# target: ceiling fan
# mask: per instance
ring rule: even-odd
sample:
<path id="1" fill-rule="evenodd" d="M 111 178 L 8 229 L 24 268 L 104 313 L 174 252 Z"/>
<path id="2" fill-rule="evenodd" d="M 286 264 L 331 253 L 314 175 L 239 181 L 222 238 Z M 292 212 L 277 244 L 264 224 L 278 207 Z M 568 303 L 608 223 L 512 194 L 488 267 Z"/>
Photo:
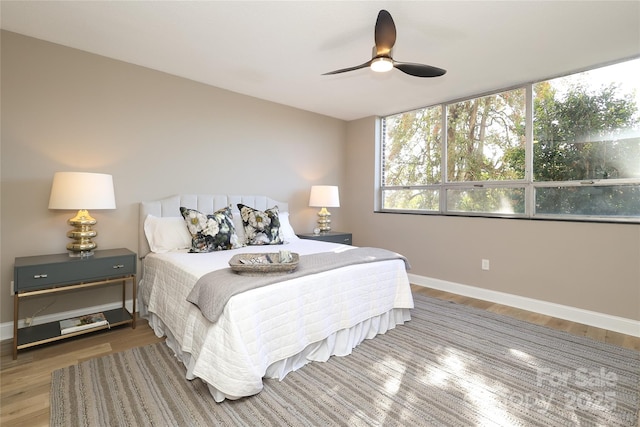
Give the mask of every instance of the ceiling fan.
<path id="1" fill-rule="evenodd" d="M 373 49 L 372 59 L 362 64 L 352 67 L 337 70 L 325 73 L 322 75 L 329 75 L 347 72 L 369 67 L 374 71 L 381 72 L 389 71 L 394 67 L 407 74 L 418 77 L 437 77 L 445 74 L 447 70 L 432 66 L 414 63 L 399 62 L 394 60 L 391 55 L 396 39 L 396 28 L 393 20 L 389 12 L 385 10 L 380 10 L 377 19 L 375 27 L 375 45 Z"/>

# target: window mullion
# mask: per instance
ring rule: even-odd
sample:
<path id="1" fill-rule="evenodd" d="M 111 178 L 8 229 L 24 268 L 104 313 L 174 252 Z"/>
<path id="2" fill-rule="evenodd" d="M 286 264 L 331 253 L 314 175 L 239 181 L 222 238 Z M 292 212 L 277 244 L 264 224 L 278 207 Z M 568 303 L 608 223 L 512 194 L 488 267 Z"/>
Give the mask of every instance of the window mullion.
<path id="1" fill-rule="evenodd" d="M 441 140 L 441 177 L 439 198 L 440 212 L 445 213 L 447 212 L 446 188 L 448 172 L 447 171 L 448 159 L 447 155 L 448 151 L 447 147 L 448 143 L 447 121 L 448 105 L 443 103 L 441 109 L 442 113 Z"/>
<path id="2" fill-rule="evenodd" d="M 533 126 L 534 98 L 533 100 L 533 85 L 529 83 L 526 87 L 525 122 L 525 180 L 526 184 L 525 191 L 525 215 L 529 217 L 533 217 L 535 213 L 535 189 L 533 185 L 533 157 L 534 144 L 533 135 L 534 131 Z"/>

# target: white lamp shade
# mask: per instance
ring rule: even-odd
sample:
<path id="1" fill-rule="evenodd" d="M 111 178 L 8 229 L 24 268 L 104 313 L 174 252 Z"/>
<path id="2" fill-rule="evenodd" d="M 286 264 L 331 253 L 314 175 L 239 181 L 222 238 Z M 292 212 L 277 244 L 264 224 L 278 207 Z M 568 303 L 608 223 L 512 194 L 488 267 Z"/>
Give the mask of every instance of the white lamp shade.
<path id="1" fill-rule="evenodd" d="M 310 195 L 309 204 L 310 207 L 340 207 L 339 196 L 339 191 L 338 186 L 332 186 L 320 185 L 318 186 L 312 186 Z"/>
<path id="2" fill-rule="evenodd" d="M 115 209 L 116 207 L 112 175 L 95 173 L 71 172 L 59 172 L 54 175 L 50 197 L 49 205 L 49 209 L 71 210 L 90 209 Z"/>

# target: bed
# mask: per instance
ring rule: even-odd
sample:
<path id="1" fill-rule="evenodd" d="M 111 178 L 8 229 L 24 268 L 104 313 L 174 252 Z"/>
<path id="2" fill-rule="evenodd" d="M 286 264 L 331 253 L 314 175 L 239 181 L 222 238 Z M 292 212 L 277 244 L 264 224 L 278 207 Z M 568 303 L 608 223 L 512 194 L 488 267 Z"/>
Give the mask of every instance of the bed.
<path id="1" fill-rule="evenodd" d="M 166 343 L 185 366 L 187 380 L 199 378 L 205 382 L 215 402 L 255 395 L 263 389 L 263 378 L 282 379 L 290 372 L 308 363 L 325 361 L 332 356 L 346 356 L 360 343 L 410 320 L 410 313 L 413 303 L 407 272 L 406 260 L 396 258 L 356 264 L 294 278 L 284 274 L 274 283 L 231 296 L 215 321 L 209 320 L 199 306 L 188 300 L 199 281 L 214 270 L 229 269 L 229 261 L 234 254 L 289 251 L 300 255 L 301 261 L 318 253 L 353 254 L 354 246 L 300 239 L 290 226 L 288 204 L 262 196 L 206 195 L 177 195 L 160 200 L 141 203 L 139 215 L 139 253 L 143 268 L 138 295 L 141 316 L 146 317 L 157 336 L 166 336 Z M 230 206 L 239 248 L 199 253 L 190 253 L 195 242 L 191 233 L 184 234 L 179 224 L 186 228 L 181 208 L 208 215 Z M 247 207 L 263 213 L 276 208 L 281 245 L 242 245 L 250 236 L 243 224 L 239 206 L 243 206 L 243 216 Z"/>

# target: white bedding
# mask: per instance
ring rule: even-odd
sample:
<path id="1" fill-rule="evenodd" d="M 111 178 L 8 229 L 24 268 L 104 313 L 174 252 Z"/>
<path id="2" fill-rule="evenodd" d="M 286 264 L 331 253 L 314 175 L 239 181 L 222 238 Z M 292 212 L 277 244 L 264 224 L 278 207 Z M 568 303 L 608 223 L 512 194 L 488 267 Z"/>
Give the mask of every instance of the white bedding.
<path id="1" fill-rule="evenodd" d="M 167 335 L 176 342 L 168 343 L 187 366 L 187 379 L 200 378 L 207 383 L 216 401 L 254 395 L 262 390 L 262 377 L 282 378 L 289 372 L 312 360 L 326 361 L 331 354 L 346 355 L 359 343 L 410 319 L 409 310 L 414 306 L 403 260 L 397 260 L 359 265 L 279 283 L 231 297 L 220 319 L 214 325 L 204 318 L 197 307 L 186 301 L 186 297 L 199 277 L 216 268 L 228 268 L 228 261 L 235 253 L 252 252 L 274 252 L 278 247 L 251 247 L 204 254 L 177 253 L 151 254 L 145 257 L 143 278 L 140 285 L 142 300 L 149 312 L 151 325 L 159 336 Z M 287 250 L 303 255 L 315 252 L 349 250 L 350 246 L 298 239 L 285 246 Z M 307 349 L 309 354 L 299 356 L 297 360 L 286 360 Z M 352 304 L 359 300 L 370 300 L 365 304 Z M 319 343 L 313 349 L 308 348 L 312 343 Z"/>
<path id="2" fill-rule="evenodd" d="M 311 361 L 325 361 L 332 355 L 346 355 L 361 342 L 410 319 L 409 309 L 414 306 L 404 262 L 397 260 L 358 265 L 281 282 L 233 296 L 217 322 L 213 324 L 204 318 L 197 307 L 187 302 L 186 297 L 199 277 L 215 269 L 228 267 L 228 261 L 234 254 L 248 252 L 276 252 L 282 248 L 303 255 L 316 252 L 350 250 L 351 246 L 293 238 L 285 246 L 250 246 L 239 249 L 202 254 L 176 252 L 147 255 L 143 262 L 143 277 L 140 284 L 140 296 L 143 314 L 147 311 L 150 324 L 158 336 L 168 335 L 167 343 L 187 367 L 187 379 L 198 377 L 205 381 L 216 401 L 252 395 L 261 391 L 263 377 L 279 378 Z"/>

